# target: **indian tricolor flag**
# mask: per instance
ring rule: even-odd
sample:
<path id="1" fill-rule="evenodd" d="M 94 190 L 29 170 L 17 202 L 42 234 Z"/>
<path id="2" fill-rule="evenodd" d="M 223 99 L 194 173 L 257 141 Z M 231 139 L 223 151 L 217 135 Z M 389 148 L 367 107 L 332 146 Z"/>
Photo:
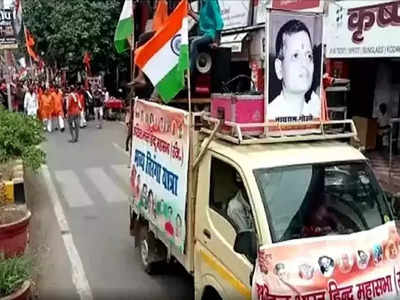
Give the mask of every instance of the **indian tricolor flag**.
<path id="1" fill-rule="evenodd" d="M 184 73 L 187 69 L 189 64 L 188 41 L 188 5 L 187 0 L 182 0 L 169 17 L 164 26 L 159 29 L 154 37 L 136 51 L 135 56 L 135 64 L 141 68 L 156 88 L 163 101 L 167 103 L 177 95 L 179 91 L 184 88 Z"/>
<path id="2" fill-rule="evenodd" d="M 116 49 L 119 54 L 131 48 L 130 47 L 129 42 L 131 42 L 132 37 L 133 33 L 133 19 L 132 0 L 125 0 L 121 14 L 119 20 L 115 33 L 114 40 L 114 44 Z"/>

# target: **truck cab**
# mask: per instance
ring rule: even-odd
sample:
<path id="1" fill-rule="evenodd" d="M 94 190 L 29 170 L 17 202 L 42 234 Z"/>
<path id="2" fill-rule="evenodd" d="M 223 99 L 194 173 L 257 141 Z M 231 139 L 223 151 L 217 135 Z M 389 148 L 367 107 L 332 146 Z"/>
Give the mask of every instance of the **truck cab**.
<path id="1" fill-rule="evenodd" d="M 259 246 L 303 238 L 352 233 L 368 230 L 391 220 L 392 212 L 385 197 L 367 163 L 366 159 L 358 150 L 346 143 L 337 141 L 326 141 L 257 145 L 236 145 L 218 140 L 211 143 L 199 167 L 198 186 L 196 203 L 195 246 L 195 284 L 196 300 L 213 289 L 223 299 L 247 299 L 251 297 L 252 276 Z M 250 212 L 251 226 L 244 228 L 236 223 L 234 214 L 228 213 L 230 203 L 238 192 L 244 194 L 242 198 L 248 205 Z M 242 181 L 244 189 L 238 190 L 237 181 Z"/>

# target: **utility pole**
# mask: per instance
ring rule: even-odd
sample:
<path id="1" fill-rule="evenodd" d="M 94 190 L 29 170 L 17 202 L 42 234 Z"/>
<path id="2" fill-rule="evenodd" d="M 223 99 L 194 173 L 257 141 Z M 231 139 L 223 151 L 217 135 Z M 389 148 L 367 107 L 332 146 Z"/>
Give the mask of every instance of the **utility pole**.
<path id="1" fill-rule="evenodd" d="M 5 49 L 6 63 L 7 72 L 6 79 L 7 89 L 8 105 L 9 111 L 12 112 L 13 110 L 12 104 L 11 89 L 11 72 L 9 64 L 9 58 L 8 60 L 9 55 L 9 51 L 12 51 L 7 49 L 6 51 Z"/>
<path id="2" fill-rule="evenodd" d="M 8 56 L 9 58 L 9 52 L 7 52 L 11 50 L 5 49 L 3 53 L 4 53 L 4 55 L 6 66 L 6 73 L 5 71 L 6 76 L 7 92 L 8 102 L 8 106 L 10 113 L 13 109 L 12 105 L 11 92 L 11 72 L 10 70 Z M 2 0 L 0 3 L 0 9 L 4 9 L 4 0 Z"/>

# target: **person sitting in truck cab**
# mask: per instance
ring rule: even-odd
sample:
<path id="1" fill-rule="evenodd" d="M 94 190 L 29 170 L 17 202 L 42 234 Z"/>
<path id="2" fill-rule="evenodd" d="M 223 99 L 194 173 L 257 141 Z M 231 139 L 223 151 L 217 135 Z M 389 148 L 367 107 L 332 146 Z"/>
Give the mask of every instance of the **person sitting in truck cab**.
<path id="1" fill-rule="evenodd" d="M 315 205 L 313 209 L 309 213 L 309 215 L 306 221 L 302 230 L 302 236 L 305 237 L 324 236 L 324 235 L 344 233 L 345 229 L 338 217 L 333 213 L 328 205 L 329 199 L 329 195 L 323 192 L 322 193 L 319 198 L 320 202 Z"/>
<path id="2" fill-rule="evenodd" d="M 249 201 L 245 187 L 240 175 L 236 173 L 236 183 L 238 190 L 235 196 L 229 201 L 227 209 L 227 215 L 233 222 L 236 226 L 238 232 L 251 229 L 253 228 L 253 225 L 251 213 L 251 209 Z"/>

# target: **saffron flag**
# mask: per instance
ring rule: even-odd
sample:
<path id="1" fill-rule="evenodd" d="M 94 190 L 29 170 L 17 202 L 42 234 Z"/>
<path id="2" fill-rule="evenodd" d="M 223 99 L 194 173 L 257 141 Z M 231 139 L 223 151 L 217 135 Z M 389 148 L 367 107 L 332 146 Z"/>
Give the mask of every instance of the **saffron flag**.
<path id="1" fill-rule="evenodd" d="M 26 27 L 25 29 L 25 38 L 27 50 L 28 53 L 33 60 L 37 62 L 39 61 L 39 57 L 38 56 L 34 50 L 33 48 L 35 44 L 35 41 L 32 35 L 28 29 Z"/>
<path id="2" fill-rule="evenodd" d="M 91 57 L 89 52 L 87 51 L 86 51 L 83 58 L 83 63 L 85 66 L 85 70 L 88 76 L 91 76 Z"/>
<path id="3" fill-rule="evenodd" d="M 154 31 L 158 31 L 165 23 L 167 21 L 168 15 L 168 4 L 166 0 L 158 0 L 158 2 L 154 17 L 153 18 L 153 22 L 152 26 Z"/>
<path id="4" fill-rule="evenodd" d="M 119 20 L 115 33 L 114 38 L 114 44 L 117 52 L 120 53 L 130 49 L 130 42 L 132 45 L 133 25 L 134 27 L 133 21 L 133 17 L 132 0 L 125 0 L 121 14 Z"/>
<path id="5" fill-rule="evenodd" d="M 187 0 L 182 0 L 169 17 L 165 25 L 156 33 L 154 37 L 136 51 L 135 60 L 136 65 L 141 68 L 155 87 L 163 101 L 167 103 L 175 97 L 184 87 L 184 73 L 187 69 L 189 64 L 188 37 L 188 4 Z"/>

